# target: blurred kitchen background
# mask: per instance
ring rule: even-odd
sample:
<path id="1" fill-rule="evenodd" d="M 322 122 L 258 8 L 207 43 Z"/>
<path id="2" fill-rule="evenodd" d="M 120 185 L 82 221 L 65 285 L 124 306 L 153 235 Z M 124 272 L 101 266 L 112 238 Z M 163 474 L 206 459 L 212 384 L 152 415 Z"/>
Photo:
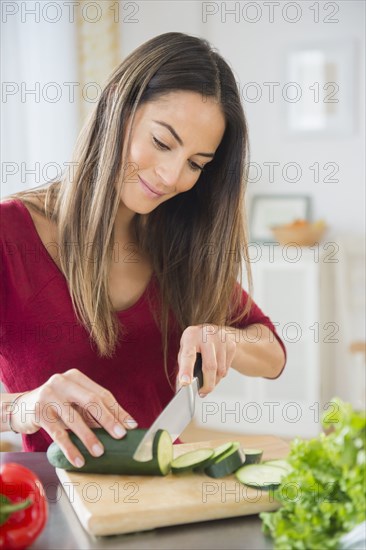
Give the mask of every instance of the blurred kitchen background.
<path id="1" fill-rule="evenodd" d="M 1 54 L 2 58 L 2 173 L 1 196 L 40 184 L 56 177 L 71 159 L 73 147 L 86 116 L 96 102 L 109 72 L 132 50 L 150 38 L 165 32 L 178 31 L 206 38 L 225 57 L 235 72 L 249 126 L 250 142 L 250 165 L 246 207 L 249 221 L 251 263 L 254 279 L 254 299 L 275 324 L 288 349 L 288 360 L 284 374 L 276 381 L 243 377 L 234 371 L 201 403 L 196 413 L 195 426 L 221 432 L 270 433 L 289 438 L 314 436 L 321 430 L 320 417 L 326 411 L 333 413 L 328 401 L 335 395 L 361 409 L 365 404 L 365 3 L 355 0 L 278 2 L 136 1 L 81 1 L 77 2 L 2 2 Z M 275 236 L 270 227 L 285 226 L 285 232 Z"/>

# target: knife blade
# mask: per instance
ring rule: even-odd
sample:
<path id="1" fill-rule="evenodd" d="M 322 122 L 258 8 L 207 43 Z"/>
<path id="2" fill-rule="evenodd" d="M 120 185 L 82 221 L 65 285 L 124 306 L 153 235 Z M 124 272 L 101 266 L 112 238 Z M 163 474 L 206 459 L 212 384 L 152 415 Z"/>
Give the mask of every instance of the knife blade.
<path id="1" fill-rule="evenodd" d="M 196 398 L 200 388 L 203 386 L 202 361 L 201 353 L 197 353 L 196 362 L 195 362 L 193 378 L 190 384 L 181 387 L 176 394 L 153 423 L 140 442 L 133 455 L 133 459 L 139 461 L 144 462 L 153 459 L 152 449 L 153 441 L 156 433 L 160 428 L 168 431 L 172 438 L 173 443 L 193 418 Z"/>

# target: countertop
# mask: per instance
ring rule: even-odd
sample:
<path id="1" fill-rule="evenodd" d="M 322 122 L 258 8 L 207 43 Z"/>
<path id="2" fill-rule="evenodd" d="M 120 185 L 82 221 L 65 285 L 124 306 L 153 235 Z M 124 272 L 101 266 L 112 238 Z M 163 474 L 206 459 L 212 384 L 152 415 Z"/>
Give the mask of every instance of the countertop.
<path id="1" fill-rule="evenodd" d="M 133 534 L 94 538 L 86 533 L 75 515 L 71 505 L 57 477 L 54 468 L 47 462 L 46 453 L 7 452 L 1 454 L 1 463 L 14 462 L 21 464 L 35 472 L 43 483 L 49 503 L 49 517 L 45 530 L 30 548 L 34 550 L 83 549 L 134 549 L 138 550 L 151 549 L 199 550 L 210 549 L 236 549 L 265 550 L 273 548 L 272 541 L 264 536 L 261 531 L 262 522 L 257 515 L 246 516 L 163 528 Z"/>

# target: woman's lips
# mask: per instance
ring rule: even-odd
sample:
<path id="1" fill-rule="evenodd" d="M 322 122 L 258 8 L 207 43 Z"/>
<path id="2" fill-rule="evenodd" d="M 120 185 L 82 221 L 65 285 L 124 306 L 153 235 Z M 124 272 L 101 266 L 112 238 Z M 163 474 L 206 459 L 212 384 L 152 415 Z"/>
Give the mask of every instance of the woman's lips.
<path id="1" fill-rule="evenodd" d="M 139 179 L 141 184 L 142 190 L 143 190 L 145 194 L 151 198 L 158 198 L 164 195 L 165 195 L 165 193 L 161 193 L 156 190 L 149 184 L 139 176 L 138 177 Z"/>

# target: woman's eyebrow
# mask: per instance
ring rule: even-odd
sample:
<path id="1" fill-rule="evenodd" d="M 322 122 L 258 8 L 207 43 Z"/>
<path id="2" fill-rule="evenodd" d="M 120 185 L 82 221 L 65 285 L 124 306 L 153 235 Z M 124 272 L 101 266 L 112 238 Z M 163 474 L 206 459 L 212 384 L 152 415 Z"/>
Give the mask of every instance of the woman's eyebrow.
<path id="1" fill-rule="evenodd" d="M 154 120 L 152 121 L 163 126 L 169 130 L 178 143 L 182 146 L 184 145 L 182 140 L 172 126 L 165 122 L 161 121 Z M 208 153 L 201 152 L 195 154 L 197 155 L 212 158 L 214 157 L 214 153 Z"/>

